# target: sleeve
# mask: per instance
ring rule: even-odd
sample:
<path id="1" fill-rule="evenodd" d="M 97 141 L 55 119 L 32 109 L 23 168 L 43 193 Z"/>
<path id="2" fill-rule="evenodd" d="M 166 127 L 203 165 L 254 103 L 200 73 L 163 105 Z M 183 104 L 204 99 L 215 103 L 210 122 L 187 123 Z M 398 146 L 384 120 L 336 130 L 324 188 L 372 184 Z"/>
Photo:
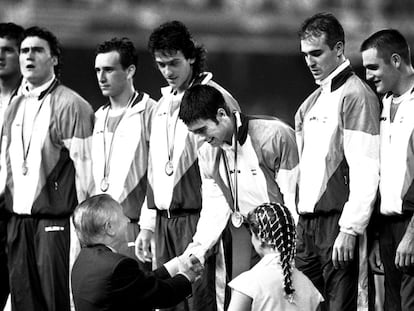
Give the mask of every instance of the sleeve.
<path id="1" fill-rule="evenodd" d="M 362 234 L 368 225 L 373 208 L 373 204 L 377 193 L 379 178 L 379 129 L 380 107 L 377 99 L 374 94 L 368 94 L 357 96 L 353 94 L 344 98 L 344 102 L 342 115 L 343 131 L 343 142 L 344 154 L 349 167 L 349 195 L 348 200 L 345 204 L 339 221 L 340 231 L 353 234 Z"/>
<path id="2" fill-rule="evenodd" d="M 147 177 L 147 187 L 146 198 L 143 204 L 141 209 L 141 213 L 139 219 L 139 223 L 141 230 L 144 229 L 155 232 L 156 214 L 156 209 L 149 207 L 155 207 L 154 196 L 152 187 L 151 183 L 152 173 L 152 162 L 150 156 L 148 160 Z"/>
<path id="3" fill-rule="evenodd" d="M 130 258 L 124 258 L 117 266 L 114 271 L 112 281 L 113 287 L 113 292 L 122 294 L 122 299 L 126 305 L 149 306 L 153 308 L 163 308 L 172 306 L 185 299 L 191 292 L 191 284 L 185 276 L 179 274 L 170 279 L 166 269 L 162 267 L 152 272 L 147 273 L 140 270 L 136 261 Z"/>
<path id="4" fill-rule="evenodd" d="M 5 192 L 7 176 L 6 161 L 6 157 L 5 155 L 6 153 L 7 137 L 8 136 L 4 135 L 1 137 L 0 144 L 0 220 L 5 219 L 9 216 L 8 212 L 6 211 L 5 198 Z"/>
<path id="5" fill-rule="evenodd" d="M 295 115 L 295 133 L 296 143 L 298 151 L 298 157 L 300 158 L 303 146 L 303 114 L 302 110 L 303 104 L 298 110 Z"/>
<path id="6" fill-rule="evenodd" d="M 0 144 L 0 196 L 3 197 L 5 192 L 7 177 L 7 169 L 6 154 L 7 146 L 9 138 L 9 122 L 7 122 L 7 120 L 11 120 L 12 118 L 10 111 L 12 105 L 9 105 L 4 113 L 4 117 L 2 126 L 0 127 L 1 131 Z"/>
<path id="7" fill-rule="evenodd" d="M 146 104 L 144 119 L 145 125 L 144 130 L 146 131 L 145 133 L 146 141 L 149 143 L 151 133 L 152 123 L 152 119 L 155 109 L 157 103 L 153 100 L 154 99 L 149 98 Z"/>
<path id="8" fill-rule="evenodd" d="M 145 229 L 154 232 L 155 230 L 156 214 L 156 210 L 154 209 L 149 209 L 148 206 L 147 202 L 147 198 L 146 198 L 142 206 L 141 210 L 141 214 L 139 220 L 140 230 Z"/>
<path id="9" fill-rule="evenodd" d="M 62 139 L 65 146 L 69 151 L 69 155 L 73 162 L 75 167 L 76 173 L 75 177 L 78 200 L 80 202 L 86 199 L 93 190 L 93 181 L 91 151 L 92 136 L 94 121 L 94 114 L 91 106 L 85 101 L 79 97 L 72 96 L 72 102 L 64 103 L 63 112 L 60 116 L 59 125 L 60 123 L 60 135 L 62 135 Z"/>
<path id="10" fill-rule="evenodd" d="M 7 138 L 6 134 L 1 137 L 0 144 L 0 194 L 3 194 L 5 190 L 7 176 L 6 161 L 6 152 Z"/>
<path id="11" fill-rule="evenodd" d="M 156 209 L 151 209 L 147 206 L 155 206 L 153 192 L 150 181 L 152 174 L 152 163 L 149 156 L 148 158 L 147 177 L 147 191 L 145 200 L 141 208 L 141 213 L 139 219 L 139 224 L 141 229 L 149 230 L 153 232 L 155 231 L 156 213 Z M 145 135 L 149 146 L 152 124 L 152 119 L 157 103 L 153 100 L 150 97 L 147 102 L 146 107 L 144 119 L 146 132 Z"/>
<path id="12" fill-rule="evenodd" d="M 272 144 L 273 153 L 276 157 L 274 165 L 275 177 L 276 182 L 278 185 L 283 196 L 285 205 L 289 208 L 296 223 L 298 218 L 295 201 L 296 197 L 297 182 L 299 170 L 298 163 L 299 162 L 298 155 L 298 150 L 296 144 L 294 131 L 287 126 L 282 126 L 280 129 L 279 134 L 274 136 Z"/>
<path id="13" fill-rule="evenodd" d="M 206 254 L 216 243 L 219 239 L 223 231 L 227 224 L 231 211 L 227 201 L 222 191 L 219 186 L 213 178 L 208 172 L 207 167 L 214 164 L 208 162 L 207 157 L 203 157 L 203 147 L 199 149 L 199 164 L 202 183 L 202 207 L 199 220 L 197 226 L 196 231 L 193 237 L 193 243 L 188 246 L 192 248 L 192 253 L 203 263 Z"/>
<path id="14" fill-rule="evenodd" d="M 149 144 L 151 132 L 151 126 L 152 118 L 154 110 L 156 103 L 153 99 L 149 98 L 146 103 L 145 111 L 142 119 L 144 124 L 143 129 L 146 142 L 147 146 L 147 151 L 149 148 Z M 150 211 L 147 207 L 148 201 L 147 196 L 147 192 L 144 201 L 141 207 L 141 212 L 140 219 L 139 223 L 141 228 L 150 230 L 154 232 L 155 222 L 155 211 Z M 141 217 L 144 217 L 144 219 L 141 224 Z M 148 162 L 146 168 L 148 170 Z M 148 177 L 147 178 L 147 186 L 148 184 Z M 146 177 L 148 175 L 148 171 L 147 173 Z"/>
<path id="15" fill-rule="evenodd" d="M 234 290 L 246 295 L 253 299 L 257 296 L 255 282 L 256 278 L 253 275 L 252 271 L 250 270 L 245 272 L 244 272 L 239 275 L 231 281 L 229 282 L 228 286 Z"/>

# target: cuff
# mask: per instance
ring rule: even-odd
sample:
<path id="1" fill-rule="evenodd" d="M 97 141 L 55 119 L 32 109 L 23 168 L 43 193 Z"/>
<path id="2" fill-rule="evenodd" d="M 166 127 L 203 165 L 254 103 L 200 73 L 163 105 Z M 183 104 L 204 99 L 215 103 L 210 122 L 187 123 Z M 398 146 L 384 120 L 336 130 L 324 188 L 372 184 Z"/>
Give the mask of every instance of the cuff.
<path id="1" fill-rule="evenodd" d="M 342 227 L 340 227 L 340 232 L 346 233 L 351 235 L 356 236 L 358 235 L 354 230 Z"/>
<path id="2" fill-rule="evenodd" d="M 192 281 L 188 275 L 183 272 L 179 272 L 176 274 L 180 274 L 183 275 L 191 284 L 192 282 Z"/>
<path id="3" fill-rule="evenodd" d="M 172 278 L 173 277 L 179 272 L 179 261 L 178 257 L 176 257 L 172 259 L 171 260 L 164 264 L 164 266 Z"/>

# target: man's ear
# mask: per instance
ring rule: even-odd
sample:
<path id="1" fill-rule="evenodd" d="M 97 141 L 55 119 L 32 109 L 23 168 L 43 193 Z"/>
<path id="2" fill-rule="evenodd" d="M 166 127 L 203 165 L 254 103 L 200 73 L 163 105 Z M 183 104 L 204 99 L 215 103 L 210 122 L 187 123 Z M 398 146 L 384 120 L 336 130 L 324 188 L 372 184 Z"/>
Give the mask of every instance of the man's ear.
<path id="1" fill-rule="evenodd" d="M 127 77 L 128 79 L 132 79 L 135 74 L 136 70 L 136 66 L 134 65 L 130 65 L 127 69 Z"/>
<path id="2" fill-rule="evenodd" d="M 226 112 L 223 108 L 219 108 L 217 111 L 216 117 L 217 119 L 218 120 L 224 117 L 227 117 L 228 116 Z"/>
<path id="3" fill-rule="evenodd" d="M 342 41 L 338 41 L 335 45 L 334 48 L 336 50 L 338 58 L 339 57 L 341 57 L 344 53 L 344 43 Z"/>
<path id="4" fill-rule="evenodd" d="M 108 236 L 112 237 L 116 234 L 115 233 L 113 229 L 113 227 L 111 223 L 111 220 L 110 220 L 106 222 L 104 226 L 105 232 Z"/>
<path id="5" fill-rule="evenodd" d="M 399 54 L 395 53 L 394 52 L 391 56 L 390 60 L 391 62 L 394 66 L 394 67 L 399 68 L 401 64 L 401 56 Z"/>
<path id="6" fill-rule="evenodd" d="M 58 57 L 57 56 L 53 56 L 52 54 L 52 62 L 53 66 L 57 66 L 58 64 Z"/>

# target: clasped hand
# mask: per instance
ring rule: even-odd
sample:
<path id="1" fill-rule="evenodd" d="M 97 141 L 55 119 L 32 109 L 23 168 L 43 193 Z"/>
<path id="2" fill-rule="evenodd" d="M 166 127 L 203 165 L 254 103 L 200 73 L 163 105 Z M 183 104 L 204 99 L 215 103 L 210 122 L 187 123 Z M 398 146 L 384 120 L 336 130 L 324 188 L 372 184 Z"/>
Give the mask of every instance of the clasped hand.
<path id="1" fill-rule="evenodd" d="M 194 282 L 198 280 L 201 276 L 204 270 L 204 267 L 195 255 L 192 254 L 188 255 L 184 253 L 184 254 L 178 257 L 179 262 L 178 267 L 179 273 L 181 273 L 185 275 L 190 281 L 190 282 Z"/>

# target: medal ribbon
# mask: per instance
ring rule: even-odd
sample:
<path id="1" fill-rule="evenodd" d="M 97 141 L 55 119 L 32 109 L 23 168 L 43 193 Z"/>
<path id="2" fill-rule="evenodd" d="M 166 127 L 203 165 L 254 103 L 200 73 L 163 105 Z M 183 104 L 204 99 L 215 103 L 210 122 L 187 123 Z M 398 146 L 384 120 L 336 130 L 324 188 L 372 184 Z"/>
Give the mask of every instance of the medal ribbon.
<path id="1" fill-rule="evenodd" d="M 23 174 L 26 175 L 27 171 L 27 159 L 29 152 L 31 144 L 33 131 L 35 124 L 42 107 L 47 96 L 55 87 L 57 85 L 58 81 L 56 78 L 47 89 L 41 93 L 38 99 L 41 99 L 41 102 L 37 111 L 34 117 L 34 118 L 27 146 L 25 145 L 24 132 L 24 125 L 26 110 L 26 101 L 25 99 L 24 106 L 23 115 L 22 117 L 21 136 L 23 152 Z"/>
<path id="2" fill-rule="evenodd" d="M 135 91 L 134 93 L 129 100 L 127 105 L 122 115 L 120 120 L 116 126 L 113 132 L 109 147 L 109 151 L 107 155 L 107 151 L 106 142 L 105 132 L 107 128 L 110 108 L 110 105 L 108 108 L 104 123 L 103 135 L 104 155 L 104 180 L 107 180 L 108 177 L 110 172 L 110 162 L 112 155 L 113 148 L 113 144 L 116 132 L 118 128 L 125 116 L 128 109 L 136 99 L 138 96 L 138 92 Z"/>
<path id="3" fill-rule="evenodd" d="M 172 113 L 171 109 L 173 106 L 174 97 L 172 97 L 170 103 L 169 112 L 167 112 L 166 132 L 167 144 L 168 159 L 168 163 L 172 163 L 173 154 L 174 150 L 174 144 L 176 129 L 177 124 L 178 120 L 178 115 L 177 117 L 175 120 L 175 121 L 172 133 L 171 142 L 170 144 L 169 125 L 168 119 L 169 120 L 171 116 L 172 118 L 173 111 Z"/>
<path id="4" fill-rule="evenodd" d="M 235 119 L 234 134 L 235 139 L 234 140 L 234 172 L 233 181 L 231 178 L 231 172 L 228 161 L 227 157 L 222 149 L 222 154 L 224 159 L 224 163 L 225 167 L 227 180 L 230 188 L 233 201 L 233 206 L 231 206 L 232 212 L 235 213 L 239 212 L 238 197 L 238 129 L 240 121 L 235 110 L 233 113 Z"/>

